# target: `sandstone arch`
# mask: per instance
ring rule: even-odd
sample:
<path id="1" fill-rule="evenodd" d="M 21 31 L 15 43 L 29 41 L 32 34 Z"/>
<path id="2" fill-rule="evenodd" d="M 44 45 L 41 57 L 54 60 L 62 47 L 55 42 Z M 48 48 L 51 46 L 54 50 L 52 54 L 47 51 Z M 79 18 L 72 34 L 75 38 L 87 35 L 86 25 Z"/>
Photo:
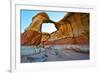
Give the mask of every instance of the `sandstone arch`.
<path id="1" fill-rule="evenodd" d="M 40 12 L 42 13 L 39 13 L 35 16 L 32 18 L 32 22 L 28 28 L 26 29 L 29 30 L 37 31 L 41 32 L 41 25 L 44 23 L 55 23 L 51 20 L 50 20 L 49 16 L 44 12 Z"/>
<path id="2" fill-rule="evenodd" d="M 38 45 L 42 42 L 40 41 L 52 41 L 56 40 L 63 39 L 65 38 L 68 44 L 69 43 L 89 43 L 89 14 L 87 13 L 69 13 L 64 16 L 60 21 L 56 22 L 55 22 L 51 20 L 50 19 L 48 15 L 44 12 L 40 12 L 42 13 L 39 13 L 35 16 L 32 18 L 32 22 L 29 27 L 28 27 L 24 33 L 22 33 L 21 40 L 21 44 L 24 45 Z M 50 34 L 41 32 L 41 27 L 43 23 L 54 23 L 54 24 L 57 29 L 58 30 Z M 72 38 L 75 38 L 75 40 L 74 42 Z"/>

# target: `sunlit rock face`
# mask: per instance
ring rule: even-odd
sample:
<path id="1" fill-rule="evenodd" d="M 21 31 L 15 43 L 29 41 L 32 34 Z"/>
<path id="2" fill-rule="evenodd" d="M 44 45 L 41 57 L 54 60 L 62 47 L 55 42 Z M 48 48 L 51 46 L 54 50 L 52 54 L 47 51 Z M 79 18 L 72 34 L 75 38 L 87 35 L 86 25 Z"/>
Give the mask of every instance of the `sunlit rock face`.
<path id="1" fill-rule="evenodd" d="M 49 40 L 55 40 L 65 38 L 70 38 L 68 37 L 73 38 L 81 37 L 82 39 L 82 35 L 83 37 L 85 41 L 83 42 L 87 42 L 90 40 L 88 39 L 89 33 L 89 14 L 85 13 L 70 13 L 66 15 L 65 14 L 64 18 L 63 18 L 59 21 L 55 23 L 55 25 L 58 30 L 52 33 L 51 32 L 51 36 Z M 78 38 L 76 41 L 79 42 Z M 87 37 L 84 38 L 85 35 Z M 81 39 L 79 40 L 82 41 Z"/>
<path id="2" fill-rule="evenodd" d="M 42 13 L 38 13 L 37 15 L 32 18 L 32 22 L 28 28 L 26 29 L 28 30 L 39 31 L 39 33 L 41 29 L 41 25 L 44 23 L 46 23 L 50 21 L 50 20 L 47 14 L 43 12 Z"/>

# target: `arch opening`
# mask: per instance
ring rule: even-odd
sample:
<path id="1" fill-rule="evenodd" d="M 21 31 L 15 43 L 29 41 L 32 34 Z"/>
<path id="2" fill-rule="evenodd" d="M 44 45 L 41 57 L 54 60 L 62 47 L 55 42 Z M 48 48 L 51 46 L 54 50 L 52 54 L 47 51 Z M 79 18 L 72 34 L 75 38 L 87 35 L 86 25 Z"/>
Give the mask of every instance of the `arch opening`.
<path id="1" fill-rule="evenodd" d="M 57 29 L 54 24 L 55 23 L 43 23 L 41 27 L 41 32 L 45 32 L 50 34 L 55 31 L 57 30 Z"/>

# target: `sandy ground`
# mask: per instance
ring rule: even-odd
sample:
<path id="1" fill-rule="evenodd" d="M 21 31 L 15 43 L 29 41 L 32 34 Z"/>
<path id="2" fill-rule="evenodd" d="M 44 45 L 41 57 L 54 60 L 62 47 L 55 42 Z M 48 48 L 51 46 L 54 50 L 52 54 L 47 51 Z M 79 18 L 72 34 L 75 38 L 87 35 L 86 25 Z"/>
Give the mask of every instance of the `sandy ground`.
<path id="1" fill-rule="evenodd" d="M 58 52 L 58 55 L 55 54 L 54 51 L 50 51 L 50 49 L 46 49 L 46 53 L 48 56 L 47 61 L 61 61 L 74 60 L 88 60 L 89 58 L 89 54 L 85 53 L 82 53 L 76 52 L 72 50 L 62 51 Z"/>
<path id="2" fill-rule="evenodd" d="M 85 49 L 87 48 L 89 50 L 88 48 L 90 48 L 86 45 L 85 47 L 81 46 L 76 46 L 77 47 L 74 46 L 75 49 L 77 49 L 79 50 L 77 51 L 72 49 L 68 46 L 53 46 L 49 47 L 51 46 L 45 48 L 39 48 L 37 49 L 30 47 L 25 48 L 24 46 L 23 50 L 20 51 L 22 51 L 21 56 L 21 62 L 23 63 L 38 62 L 53 61 L 66 61 L 71 60 L 69 61 L 74 60 L 89 60 L 89 52 L 85 52 L 84 54 L 84 52 L 80 52 L 80 50 L 77 48 L 81 47 L 81 50 L 83 51 L 85 50 L 82 50 L 82 49 L 86 48 Z M 70 45 L 71 47 L 74 45 Z M 41 49 L 41 51 L 39 50 Z"/>

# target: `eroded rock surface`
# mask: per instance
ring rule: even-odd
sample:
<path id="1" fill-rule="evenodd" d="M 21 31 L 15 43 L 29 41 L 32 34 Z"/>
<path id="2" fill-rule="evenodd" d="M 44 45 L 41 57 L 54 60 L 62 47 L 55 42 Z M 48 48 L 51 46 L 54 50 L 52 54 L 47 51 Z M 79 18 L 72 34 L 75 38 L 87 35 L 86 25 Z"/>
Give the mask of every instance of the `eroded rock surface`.
<path id="1" fill-rule="evenodd" d="M 29 30 L 25 32 L 21 35 L 21 45 L 39 45 L 41 43 L 42 33 L 35 31 Z"/>

